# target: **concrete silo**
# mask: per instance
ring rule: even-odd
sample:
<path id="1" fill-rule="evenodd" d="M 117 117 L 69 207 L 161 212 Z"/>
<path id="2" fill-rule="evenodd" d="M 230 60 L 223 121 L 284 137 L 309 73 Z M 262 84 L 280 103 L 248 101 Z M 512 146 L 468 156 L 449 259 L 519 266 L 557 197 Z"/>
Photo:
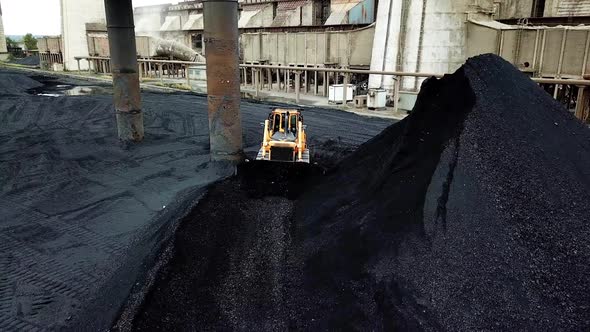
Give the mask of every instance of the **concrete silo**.
<path id="1" fill-rule="evenodd" d="M 405 0 L 385 0 L 379 2 L 376 23 L 375 39 L 373 45 L 371 70 L 440 73 L 451 72 L 457 69 L 466 59 L 466 23 L 469 15 L 482 15 L 491 18 L 493 4 L 492 0 L 442 0 L 438 1 L 428 0 L 417 1 Z M 393 89 L 393 76 L 371 75 L 369 84 L 371 88 L 383 88 L 390 91 Z M 402 83 L 402 89 L 416 89 L 419 82 L 412 78 L 405 78 Z"/>
<path id="2" fill-rule="evenodd" d="M 7 49 L 6 40 L 3 25 L 1 3 L 0 5 L 0 60 L 5 60 L 7 57 Z"/>
<path id="3" fill-rule="evenodd" d="M 86 23 L 97 23 L 106 24 L 104 0 L 60 0 L 61 10 L 63 53 L 63 58 L 65 70 L 77 70 L 77 62 L 74 57 L 81 56 L 88 56 L 88 45 L 86 33 Z M 82 60 L 80 64 L 82 70 L 87 69 L 87 62 Z"/>

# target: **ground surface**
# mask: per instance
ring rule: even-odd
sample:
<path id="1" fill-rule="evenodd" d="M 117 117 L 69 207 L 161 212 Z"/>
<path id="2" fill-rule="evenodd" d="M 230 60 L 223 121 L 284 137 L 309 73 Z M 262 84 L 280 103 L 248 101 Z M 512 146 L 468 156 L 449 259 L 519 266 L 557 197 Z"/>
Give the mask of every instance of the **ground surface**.
<path id="1" fill-rule="evenodd" d="M 87 83 L 63 79 L 58 82 L 46 77 L 28 77 L 16 72 L 0 71 L 0 220 L 0 330 L 16 330 L 41 328 L 104 329 L 111 323 L 138 275 L 153 264 L 154 256 L 173 231 L 178 221 L 203 194 L 206 185 L 230 174 L 232 170 L 208 163 L 208 129 L 205 97 L 188 94 L 143 93 L 146 139 L 141 145 L 123 146 L 117 140 L 111 97 L 106 86 L 93 90 L 92 95 L 53 97 L 27 94 L 27 88 L 40 94 L 44 84 L 51 87 L 46 93 L 54 95 L 58 85 L 89 85 Z M 305 115 L 313 155 L 321 155 L 328 164 L 348 153 L 386 127 L 391 121 L 368 118 L 333 110 L 305 109 Z M 251 156 L 256 152 L 260 139 L 261 125 L 273 105 L 242 102 L 244 145 Z"/>
<path id="2" fill-rule="evenodd" d="M 590 224 L 590 130 L 510 64 L 490 55 L 472 59 L 454 75 L 425 83 L 413 114 L 392 126 L 339 162 L 327 175 L 309 178 L 317 184 L 304 186 L 300 196 L 285 195 L 275 189 L 284 188 L 285 178 L 258 182 L 253 191 L 252 179 L 264 179 L 267 172 L 258 168 L 215 185 L 183 221 L 176 235 L 172 259 L 161 271 L 132 325 L 137 330 L 343 330 L 382 331 L 564 330 L 583 331 L 590 329 Z"/>

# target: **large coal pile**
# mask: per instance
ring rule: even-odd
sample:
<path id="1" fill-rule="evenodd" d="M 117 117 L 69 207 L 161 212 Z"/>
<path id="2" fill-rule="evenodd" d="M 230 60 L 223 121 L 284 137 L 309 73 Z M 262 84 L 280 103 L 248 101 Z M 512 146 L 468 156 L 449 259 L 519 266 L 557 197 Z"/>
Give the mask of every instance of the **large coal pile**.
<path id="1" fill-rule="evenodd" d="M 300 246 L 299 268 L 293 268 L 293 273 L 301 272 L 303 294 L 295 294 L 301 301 L 297 328 L 315 329 L 354 328 L 362 330 L 402 329 L 447 330 L 499 329 L 504 330 L 587 330 L 590 326 L 590 224 L 590 132 L 547 94 L 508 63 L 496 56 L 485 55 L 471 59 L 455 74 L 425 81 L 413 113 L 407 119 L 390 127 L 343 161 L 334 172 L 301 200 L 295 210 Z"/>

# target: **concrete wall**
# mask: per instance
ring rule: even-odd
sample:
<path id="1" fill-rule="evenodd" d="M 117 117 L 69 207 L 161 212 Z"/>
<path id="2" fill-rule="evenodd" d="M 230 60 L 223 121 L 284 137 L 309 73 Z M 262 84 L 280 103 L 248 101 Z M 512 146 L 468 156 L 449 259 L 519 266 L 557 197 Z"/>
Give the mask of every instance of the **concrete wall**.
<path id="1" fill-rule="evenodd" d="M 590 15 L 590 0 L 554 0 L 553 5 L 548 9 L 552 10 L 551 15 L 554 16 L 586 16 Z"/>
<path id="2" fill-rule="evenodd" d="M 58 53 L 62 53 L 63 51 L 62 45 L 62 41 L 60 36 L 56 36 L 54 37 L 45 37 L 39 38 L 37 43 L 39 52 L 41 53 L 45 53 L 47 52 L 56 54 Z"/>
<path id="3" fill-rule="evenodd" d="M 309 2 L 307 3 L 301 7 L 301 25 L 305 26 L 309 26 L 314 25 L 314 4 L 313 2 Z"/>
<path id="4" fill-rule="evenodd" d="M 371 54 L 374 32 L 374 27 L 365 28 L 351 31 L 286 33 L 282 32 L 274 33 L 245 33 L 241 35 L 241 49 L 244 62 L 252 62 L 267 61 L 273 64 L 287 65 L 291 64 L 306 65 L 316 65 L 333 64 L 344 67 L 351 66 L 360 66 L 369 67 L 371 59 Z"/>
<path id="5" fill-rule="evenodd" d="M 574 27 L 520 27 L 504 25 L 492 22 L 485 22 L 469 21 L 468 26 L 468 56 L 473 56 L 484 53 L 491 53 L 498 54 L 521 70 L 537 77 L 564 78 L 581 78 L 590 71 L 590 27 L 586 26 Z"/>
<path id="6" fill-rule="evenodd" d="M 495 17 L 499 19 L 524 18 L 531 17 L 534 1 L 535 0 L 504 0 L 497 2 L 499 3 L 498 12 Z"/>
<path id="7" fill-rule="evenodd" d="M 106 24 L 105 14 L 104 1 L 100 0 L 61 0 L 62 34 L 62 38 L 64 53 L 64 64 L 65 70 L 77 70 L 77 62 L 73 57 L 80 56 L 88 56 L 88 43 L 86 37 L 86 23 L 94 22 Z M 86 62 L 82 61 L 81 66 L 83 70 L 88 68 Z"/>
<path id="8" fill-rule="evenodd" d="M 590 15 L 590 0 L 546 0 L 543 16 L 547 17 L 568 16 L 586 16 Z M 501 0 L 495 1 L 498 5 L 498 11 L 495 17 L 499 19 L 524 18 L 527 18 L 532 16 L 535 0 Z"/>
<path id="9" fill-rule="evenodd" d="M 260 9 L 248 22 L 244 27 L 267 27 L 271 25 L 274 19 L 274 13 L 272 5 L 267 5 Z"/>
<path id="10" fill-rule="evenodd" d="M 1 6 L 0 8 L 0 57 L 5 57 L 5 55 L 2 55 L 7 53 L 7 48 L 4 29 L 3 27 L 2 12 Z"/>
<path id="11" fill-rule="evenodd" d="M 164 19 L 164 18 L 161 12 L 149 12 L 145 13 L 134 13 L 135 28 L 136 32 L 152 32 L 159 31 Z"/>

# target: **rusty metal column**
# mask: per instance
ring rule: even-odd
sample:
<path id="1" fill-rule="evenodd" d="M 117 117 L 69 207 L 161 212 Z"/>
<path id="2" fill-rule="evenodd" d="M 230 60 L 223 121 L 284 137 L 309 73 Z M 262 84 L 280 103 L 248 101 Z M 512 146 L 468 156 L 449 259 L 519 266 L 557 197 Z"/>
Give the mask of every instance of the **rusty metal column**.
<path id="1" fill-rule="evenodd" d="M 132 4 L 131 0 L 105 0 L 105 7 L 111 59 L 111 68 L 114 90 L 114 100 L 119 138 L 124 141 L 132 141 L 139 142 L 144 138 L 143 115 L 141 109 L 141 102 L 137 56 Z"/>
<path id="2" fill-rule="evenodd" d="M 243 158 L 242 143 L 242 131 L 240 111 L 240 81 L 238 47 L 238 0 L 203 0 L 204 26 L 204 37 L 206 52 L 207 84 L 211 161 L 239 161 Z"/>

